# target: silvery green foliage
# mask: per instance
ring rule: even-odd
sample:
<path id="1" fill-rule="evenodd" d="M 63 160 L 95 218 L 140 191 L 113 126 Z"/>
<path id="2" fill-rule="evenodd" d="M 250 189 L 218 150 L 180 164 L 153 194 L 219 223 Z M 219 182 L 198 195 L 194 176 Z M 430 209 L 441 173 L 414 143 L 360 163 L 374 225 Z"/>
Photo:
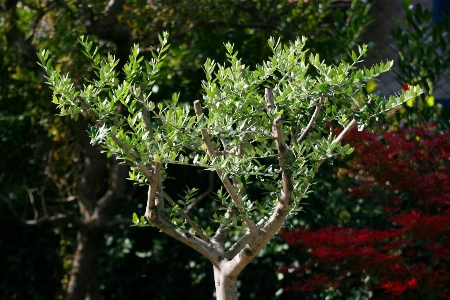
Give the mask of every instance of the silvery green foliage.
<path id="1" fill-rule="evenodd" d="M 352 153 L 348 145 L 342 145 L 333 133 L 338 129 L 344 129 L 354 119 L 361 128 L 372 118 L 399 105 L 420 93 L 419 87 L 412 87 L 401 95 L 386 99 L 364 92 L 364 84 L 390 69 L 392 62 L 382 63 L 371 68 L 358 69 L 357 65 L 366 52 L 365 45 L 350 54 L 351 62 L 342 61 L 338 66 L 327 65 L 317 56 L 304 49 L 305 37 L 286 44 L 271 38 L 268 43 L 274 54 L 268 60 L 253 68 L 242 63 L 232 45 L 226 43 L 228 62 L 222 65 L 208 59 L 204 66 L 206 77 L 203 86 L 202 112 L 195 114 L 192 104 L 178 103 L 178 95 L 174 94 L 171 101 L 156 104 L 151 101 L 151 88 L 166 55 L 168 34 L 164 33 L 160 38 L 161 46 L 154 52 L 151 61 L 144 61 L 136 44 L 133 48 L 128 61 L 124 68 L 125 79 L 118 80 L 117 62 L 112 55 L 103 59 L 84 36 L 79 39 L 96 72 L 96 80 L 87 80 L 81 87 L 75 86 L 68 75 L 62 76 L 52 67 L 48 52 L 44 50 L 39 53 L 40 60 L 48 75 L 48 81 L 54 91 L 53 101 L 59 106 L 62 115 L 69 115 L 76 119 L 80 114 L 95 118 L 95 123 L 89 132 L 93 144 L 101 144 L 109 155 L 128 161 L 131 165 L 130 178 L 140 184 L 147 184 L 148 178 L 139 166 L 150 166 L 154 163 L 191 165 L 211 170 L 221 170 L 221 177 L 233 178 L 237 190 L 244 190 L 247 183 L 257 180 L 261 182 L 268 193 L 266 199 L 249 199 L 243 194 L 243 212 L 256 222 L 267 217 L 277 200 L 282 182 L 279 161 L 279 154 L 274 137 L 274 121 L 280 118 L 283 122 L 282 129 L 289 155 L 288 168 L 284 171 L 293 177 L 295 199 L 297 209 L 301 198 L 305 196 L 318 167 L 327 158 Z M 213 216 L 215 220 L 225 226 L 245 227 L 238 213 L 231 219 L 217 213 Z M 216 155 L 209 155 L 202 134 L 204 129 L 209 135 Z M 230 206 L 231 199 L 224 192 L 220 200 L 225 208 Z M 116 113 L 119 103 L 129 109 L 126 115 Z M 273 95 L 273 108 L 267 100 L 266 87 Z M 177 223 L 180 218 L 174 217 L 172 222 Z M 209 235 L 211 230 L 203 230 Z"/>

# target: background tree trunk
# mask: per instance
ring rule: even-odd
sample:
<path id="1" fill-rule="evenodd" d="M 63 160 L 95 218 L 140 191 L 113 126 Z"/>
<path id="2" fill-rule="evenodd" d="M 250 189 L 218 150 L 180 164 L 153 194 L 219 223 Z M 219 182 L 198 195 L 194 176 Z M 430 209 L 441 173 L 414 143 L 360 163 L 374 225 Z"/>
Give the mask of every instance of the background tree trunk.
<path id="1" fill-rule="evenodd" d="M 98 269 L 98 262 L 103 246 L 103 232 L 95 229 L 90 228 L 90 229 L 87 228 L 79 231 L 77 238 L 77 247 L 74 258 L 70 279 L 68 284 L 66 300 L 77 300 L 84 299 L 95 300 L 100 299 L 100 296 L 96 282 L 96 276 Z"/>

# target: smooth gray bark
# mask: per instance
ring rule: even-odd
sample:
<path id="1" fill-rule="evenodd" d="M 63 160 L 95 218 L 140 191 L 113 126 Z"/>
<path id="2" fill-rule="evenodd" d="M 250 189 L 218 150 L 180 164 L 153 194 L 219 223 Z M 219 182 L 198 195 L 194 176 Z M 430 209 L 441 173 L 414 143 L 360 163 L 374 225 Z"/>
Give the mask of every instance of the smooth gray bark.
<path id="1" fill-rule="evenodd" d="M 216 292 L 216 300 L 238 300 L 237 285 L 237 276 L 228 276 L 224 274 L 220 269 L 214 266 L 214 276 Z"/>

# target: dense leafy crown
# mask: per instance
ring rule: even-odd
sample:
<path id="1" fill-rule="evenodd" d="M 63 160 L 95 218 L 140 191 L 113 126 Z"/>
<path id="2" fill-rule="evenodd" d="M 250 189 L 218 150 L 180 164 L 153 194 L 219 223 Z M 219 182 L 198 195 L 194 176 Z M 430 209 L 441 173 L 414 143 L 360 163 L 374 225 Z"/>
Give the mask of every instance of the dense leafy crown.
<path id="1" fill-rule="evenodd" d="M 203 67 L 207 78 L 202 84 L 203 94 L 202 108 L 200 101 L 194 102 L 194 113 L 191 105 L 177 102 L 179 94 L 173 94 L 172 100 L 156 104 L 150 100 L 154 81 L 166 55 L 168 34 L 164 33 L 160 38 L 161 45 L 155 52 L 151 61 L 144 61 L 135 45 L 124 68 L 124 79 L 119 80 L 119 74 L 114 68 L 117 63 L 113 56 L 103 59 L 92 47 L 92 43 L 82 36 L 79 40 L 96 71 L 97 78 L 78 88 L 67 75 L 61 76 L 52 66 L 48 51 L 43 50 L 38 55 L 48 75 L 48 80 L 54 91 L 53 100 L 64 114 L 77 118 L 79 114 L 95 118 L 95 125 L 90 129 L 91 143 L 103 145 L 109 155 L 128 161 L 131 166 L 130 178 L 141 184 L 147 184 L 151 163 L 192 165 L 217 171 L 222 178 L 232 177 L 238 191 L 244 189 L 246 184 L 255 179 L 262 182 L 265 188 L 271 192 L 267 198 L 269 207 L 276 202 L 284 174 L 293 175 L 294 199 L 298 200 L 305 195 L 316 170 L 326 158 L 351 152 L 350 146 L 340 146 L 341 137 L 334 137 L 332 133 L 335 128 L 346 128 L 353 122 L 362 127 L 369 119 L 397 106 L 420 93 L 419 87 L 412 87 L 397 97 L 386 99 L 364 92 L 365 84 L 390 68 L 392 62 L 382 63 L 371 68 L 357 69 L 357 65 L 366 52 L 366 46 L 358 47 L 359 53 L 351 52 L 351 63 L 343 61 L 337 66 L 330 66 L 321 61 L 318 55 L 308 54 L 304 47 L 305 37 L 285 45 L 272 38 L 268 43 L 274 54 L 269 60 L 252 68 L 243 64 L 231 44 L 225 44 L 229 64 L 221 65 L 207 59 Z M 249 216 L 255 213 L 270 212 L 270 208 L 249 200 L 243 195 L 242 207 L 238 207 L 240 212 Z M 129 109 L 126 114 L 117 114 L 120 105 Z M 216 220 L 223 224 L 226 220 L 216 215 Z M 223 196 L 223 204 L 227 206 L 227 197 Z M 279 158 L 286 154 L 286 159 Z"/>

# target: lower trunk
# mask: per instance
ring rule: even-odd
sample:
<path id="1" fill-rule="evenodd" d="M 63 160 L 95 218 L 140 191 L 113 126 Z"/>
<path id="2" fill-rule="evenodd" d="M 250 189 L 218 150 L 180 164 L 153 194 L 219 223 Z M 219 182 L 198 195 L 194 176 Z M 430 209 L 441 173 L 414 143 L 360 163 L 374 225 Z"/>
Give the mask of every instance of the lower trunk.
<path id="1" fill-rule="evenodd" d="M 98 267 L 98 262 L 101 252 L 103 244 L 103 235 L 95 230 L 89 229 L 84 229 L 79 232 L 77 238 L 77 248 L 74 257 L 70 278 L 68 283 L 66 300 L 98 300 L 100 297 L 96 280 L 96 276 Z"/>
<path id="2" fill-rule="evenodd" d="M 220 269 L 219 269 L 214 266 L 214 274 L 216 293 L 216 299 L 219 300 L 238 300 L 237 283 L 237 277 L 226 276 L 226 275 L 221 274 Z"/>

